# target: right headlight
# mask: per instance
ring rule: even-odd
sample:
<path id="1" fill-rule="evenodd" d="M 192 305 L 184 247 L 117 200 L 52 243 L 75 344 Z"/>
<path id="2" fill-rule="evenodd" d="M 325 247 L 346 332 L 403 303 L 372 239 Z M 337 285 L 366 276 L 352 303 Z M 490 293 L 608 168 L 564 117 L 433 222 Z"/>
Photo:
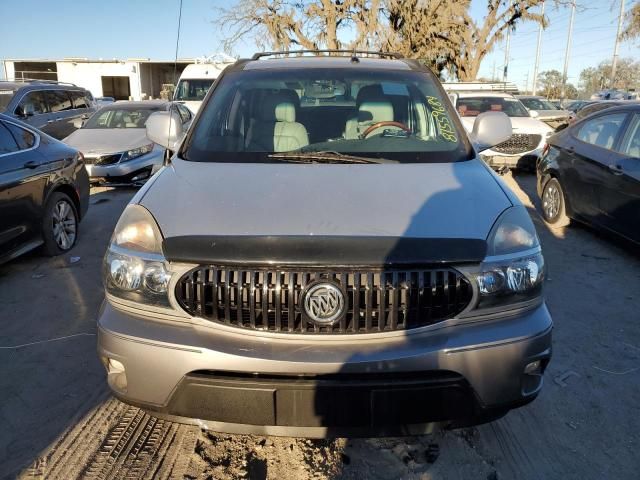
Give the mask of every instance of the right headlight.
<path id="1" fill-rule="evenodd" d="M 475 311 L 485 309 L 498 310 L 515 307 L 520 303 L 525 303 L 540 297 L 545 273 L 544 261 L 535 228 L 524 206 L 514 206 L 503 212 L 494 225 L 487 239 L 488 248 L 486 257 L 477 271 L 471 272 L 476 281 L 479 299 Z"/>
<path id="2" fill-rule="evenodd" d="M 171 276 L 169 265 L 162 253 L 162 235 L 158 226 L 151 214 L 143 206 L 133 204 L 127 206 L 117 224 L 103 263 L 103 282 L 108 293 L 119 298 L 149 305 L 166 307 L 170 306 L 167 289 Z"/>

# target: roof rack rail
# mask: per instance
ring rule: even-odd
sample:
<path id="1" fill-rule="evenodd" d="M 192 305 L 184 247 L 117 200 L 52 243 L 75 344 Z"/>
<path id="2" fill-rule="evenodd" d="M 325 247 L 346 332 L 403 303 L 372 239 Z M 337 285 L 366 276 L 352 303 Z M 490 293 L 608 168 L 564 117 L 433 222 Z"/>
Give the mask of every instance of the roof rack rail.
<path id="1" fill-rule="evenodd" d="M 320 49 L 316 50 L 303 50 L 281 51 L 275 51 L 261 52 L 255 53 L 250 60 L 257 60 L 263 57 L 282 55 L 301 55 L 307 53 L 312 53 L 316 54 L 323 53 L 338 53 L 348 55 L 354 57 L 357 55 L 373 55 L 381 57 L 388 57 L 396 59 L 401 59 L 405 57 L 402 54 L 395 52 L 368 51 L 364 50 L 328 49 Z"/>
<path id="2" fill-rule="evenodd" d="M 8 79 L 3 81 L 17 82 L 28 83 L 39 83 L 52 84 L 67 85 L 77 87 L 77 85 L 73 83 L 54 80 L 41 79 L 27 78 L 16 78 L 12 79 Z"/>

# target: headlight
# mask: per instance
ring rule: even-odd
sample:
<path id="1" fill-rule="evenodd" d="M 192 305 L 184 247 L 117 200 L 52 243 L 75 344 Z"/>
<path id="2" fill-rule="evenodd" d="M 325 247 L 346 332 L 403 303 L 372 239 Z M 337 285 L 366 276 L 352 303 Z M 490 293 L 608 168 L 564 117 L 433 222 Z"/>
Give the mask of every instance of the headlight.
<path id="1" fill-rule="evenodd" d="M 487 256 L 477 271 L 472 272 L 477 284 L 479 299 L 476 309 L 511 307 L 515 304 L 532 300 L 540 297 L 545 273 L 545 267 L 544 262 L 535 228 L 525 208 L 521 206 L 516 206 L 505 211 L 496 222 L 487 240 L 488 246 Z"/>
<path id="2" fill-rule="evenodd" d="M 127 151 L 122 155 L 121 162 L 122 162 L 134 159 L 148 153 L 152 151 L 154 147 L 154 143 L 150 143 L 150 144 Z"/>
<path id="3" fill-rule="evenodd" d="M 128 205 L 117 224 L 104 260 L 103 271 L 103 281 L 107 292 L 117 297 L 141 303 L 158 306 L 170 306 L 167 294 L 167 290 L 171 275 L 168 263 L 162 253 L 162 235 L 152 215 L 143 207 L 139 205 Z"/>

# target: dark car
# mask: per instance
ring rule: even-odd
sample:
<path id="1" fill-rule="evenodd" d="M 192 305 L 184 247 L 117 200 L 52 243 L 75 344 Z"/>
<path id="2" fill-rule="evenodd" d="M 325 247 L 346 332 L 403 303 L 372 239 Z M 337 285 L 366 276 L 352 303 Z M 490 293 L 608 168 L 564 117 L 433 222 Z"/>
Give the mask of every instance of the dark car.
<path id="1" fill-rule="evenodd" d="M 640 104 L 627 102 L 625 105 L 606 109 L 572 125 L 548 140 L 548 147 L 537 168 L 537 189 L 542 201 L 542 210 L 545 220 L 552 225 L 567 225 L 570 219 L 575 219 L 615 233 L 640 244 Z"/>
<path id="2" fill-rule="evenodd" d="M 89 182 L 82 156 L 79 152 L 24 123 L 0 114 L 0 264 L 41 245 L 45 253 L 52 256 L 61 254 L 70 250 L 77 240 L 78 224 L 88 210 Z"/>
<path id="3" fill-rule="evenodd" d="M 574 121 L 580 120 L 595 113 L 609 108 L 626 104 L 628 102 L 622 101 L 615 101 L 608 100 L 604 101 L 598 101 L 583 105 L 584 106 L 580 107 L 576 113 Z"/>
<path id="4" fill-rule="evenodd" d="M 96 110 L 94 98 L 88 90 L 69 83 L 57 82 L 42 80 L 27 80 L 29 81 L 0 82 L 0 112 L 19 120 L 21 120 L 55 138 L 61 140 L 70 134 L 79 127 L 83 119 L 87 118 Z"/>

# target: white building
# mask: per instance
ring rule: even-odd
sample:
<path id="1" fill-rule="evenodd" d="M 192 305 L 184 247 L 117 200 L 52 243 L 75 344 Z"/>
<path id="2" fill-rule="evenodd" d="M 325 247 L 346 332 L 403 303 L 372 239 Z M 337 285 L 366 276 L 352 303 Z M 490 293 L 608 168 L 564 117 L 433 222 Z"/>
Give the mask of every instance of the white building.
<path id="1" fill-rule="evenodd" d="M 110 96 L 117 100 L 159 98 L 163 84 L 176 84 L 183 69 L 190 63 L 195 63 L 196 59 L 178 59 L 174 76 L 174 61 L 158 61 L 137 58 L 122 60 L 115 59 L 105 60 L 101 59 L 95 60 L 84 58 L 65 58 L 61 60 L 47 60 L 5 59 L 3 63 L 6 79 L 10 80 L 23 78 L 53 80 L 72 83 L 90 90 L 95 97 Z"/>

